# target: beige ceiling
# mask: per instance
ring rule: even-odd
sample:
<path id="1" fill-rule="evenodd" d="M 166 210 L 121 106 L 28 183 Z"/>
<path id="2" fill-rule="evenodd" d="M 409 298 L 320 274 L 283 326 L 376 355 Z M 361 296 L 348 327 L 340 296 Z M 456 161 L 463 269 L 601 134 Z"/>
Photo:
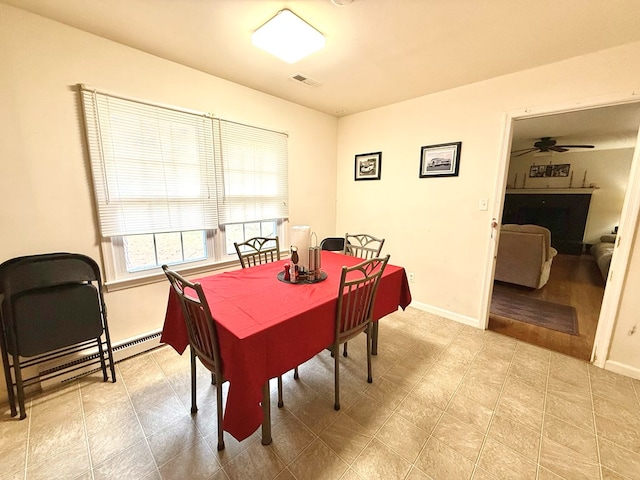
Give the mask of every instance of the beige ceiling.
<path id="1" fill-rule="evenodd" d="M 619 45 L 640 40 L 640 0 L 355 0 L 341 7 L 328 0 L 0 0 L 9 4 L 111 40 L 246 86 L 338 117 Z M 640 104 L 632 104 L 516 121 L 513 131 L 513 150 L 529 147 L 542 136 L 557 138 L 559 144 L 594 144 L 598 148 L 628 148 L 634 145 L 640 118 Z M 289 8 L 326 35 L 326 48 L 292 65 L 288 64 L 251 45 L 251 33 L 282 8 Z M 290 80 L 293 74 L 301 74 L 320 83 L 312 87 Z"/>
<path id="2" fill-rule="evenodd" d="M 346 115 L 497 76 L 640 40 L 640 0 L 353 0 L 349 5 L 339 6 L 327 0 L 1 0 L 0 1 L 158 56 L 335 116 Z M 326 48 L 291 66 L 252 46 L 250 36 L 254 30 L 283 8 L 289 8 L 326 35 Z M 299 73 L 320 83 L 312 88 L 288 78 Z"/>

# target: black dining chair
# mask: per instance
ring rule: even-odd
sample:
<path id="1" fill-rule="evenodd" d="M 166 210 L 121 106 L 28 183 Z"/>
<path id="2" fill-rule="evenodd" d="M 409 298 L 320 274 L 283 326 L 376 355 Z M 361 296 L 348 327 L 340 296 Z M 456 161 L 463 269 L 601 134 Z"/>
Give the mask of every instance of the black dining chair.
<path id="1" fill-rule="evenodd" d="M 321 250 L 330 251 L 337 251 L 344 252 L 344 245 L 345 241 L 344 237 L 327 237 L 322 240 L 320 244 Z"/>

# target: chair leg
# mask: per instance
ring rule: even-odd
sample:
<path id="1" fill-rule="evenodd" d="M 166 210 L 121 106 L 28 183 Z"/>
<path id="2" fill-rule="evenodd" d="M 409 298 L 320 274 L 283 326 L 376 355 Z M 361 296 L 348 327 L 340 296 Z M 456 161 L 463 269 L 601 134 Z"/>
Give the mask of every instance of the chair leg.
<path id="1" fill-rule="evenodd" d="M 220 451 L 224 449 L 225 447 L 223 435 L 224 434 L 223 427 L 223 411 L 222 386 L 222 382 L 218 382 L 216 385 L 216 392 L 217 414 L 217 419 L 218 423 L 217 425 L 218 435 L 218 439 L 217 450 Z"/>
<path id="2" fill-rule="evenodd" d="M 298 380 L 299 378 L 298 366 L 296 366 L 294 370 L 294 379 Z"/>
<path id="3" fill-rule="evenodd" d="M 191 366 L 191 398 L 192 402 L 191 409 L 191 413 L 194 414 L 198 411 L 196 399 L 196 356 L 192 348 L 190 348 Z"/>
<path id="4" fill-rule="evenodd" d="M 17 415 L 14 391 L 12 380 L 12 376 L 9 361 L 4 334 L 2 331 L 2 337 L 0 340 L 2 342 L 1 346 L 2 352 L 2 359 L 6 383 L 6 386 L 8 397 L 11 413 L 11 418 Z"/>
<path id="5" fill-rule="evenodd" d="M 371 333 L 371 325 L 369 325 L 369 326 L 366 333 L 367 345 L 367 364 L 368 374 L 367 381 L 368 383 L 372 383 L 372 372 L 371 357 L 372 351 L 371 353 L 372 348 Z"/>
<path id="6" fill-rule="evenodd" d="M 372 344 L 371 351 L 372 355 L 377 355 L 378 344 L 379 326 L 379 321 L 378 323 L 377 321 L 372 323 Z"/>
<path id="7" fill-rule="evenodd" d="M 348 342 L 345 342 L 343 348 L 343 356 L 346 357 L 347 357 L 348 353 L 347 355 L 347 346 Z"/>
<path id="8" fill-rule="evenodd" d="M 96 340 L 98 348 L 98 352 L 99 354 L 101 367 L 103 375 L 103 380 L 105 383 L 108 379 L 105 358 L 105 354 L 100 337 L 99 336 Z"/>
<path id="9" fill-rule="evenodd" d="M 13 353 L 13 362 L 17 395 L 18 399 L 19 417 L 22 421 L 22 419 L 26 418 L 25 401 L 23 383 L 20 362 L 18 354 Z"/>
<path id="10" fill-rule="evenodd" d="M 335 387 L 335 395 L 334 408 L 336 411 L 340 410 L 340 406 L 339 383 L 339 355 L 334 355 L 334 370 L 335 384 L 334 389 Z M 335 351 L 339 349 L 339 345 L 336 345 L 333 350 Z"/>
<path id="11" fill-rule="evenodd" d="M 277 379 L 278 397 L 278 408 L 282 408 L 283 406 L 283 392 L 282 377 L 278 375 Z"/>

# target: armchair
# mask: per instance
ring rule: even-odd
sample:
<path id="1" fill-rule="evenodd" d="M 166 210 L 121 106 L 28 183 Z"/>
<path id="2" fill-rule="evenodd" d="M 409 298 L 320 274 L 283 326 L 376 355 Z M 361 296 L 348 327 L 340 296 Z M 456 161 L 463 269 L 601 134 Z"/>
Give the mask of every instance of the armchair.
<path id="1" fill-rule="evenodd" d="M 536 225 L 526 225 L 506 224 L 501 227 L 495 270 L 495 280 L 521 285 L 537 289 L 541 288 L 548 282 L 553 259 L 557 254 L 557 250 L 551 246 L 551 233 L 547 228 Z"/>

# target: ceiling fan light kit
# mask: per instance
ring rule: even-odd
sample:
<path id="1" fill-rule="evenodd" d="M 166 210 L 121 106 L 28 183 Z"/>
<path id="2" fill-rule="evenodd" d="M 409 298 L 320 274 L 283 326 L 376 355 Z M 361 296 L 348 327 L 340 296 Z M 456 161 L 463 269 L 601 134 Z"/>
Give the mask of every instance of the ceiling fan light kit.
<path id="1" fill-rule="evenodd" d="M 291 64 L 325 47 L 325 38 L 320 32 L 288 9 L 283 9 L 272 18 L 256 30 L 252 35 L 252 44 L 262 49 L 286 62 Z"/>
<path id="2" fill-rule="evenodd" d="M 514 151 L 511 152 L 514 158 L 515 157 L 523 156 L 533 152 L 545 153 L 546 152 L 556 152 L 560 153 L 565 152 L 572 148 L 581 148 L 590 149 L 594 148 L 594 145 L 557 145 L 557 141 L 550 137 L 543 137 L 538 141 L 536 141 L 532 147 Z"/>

